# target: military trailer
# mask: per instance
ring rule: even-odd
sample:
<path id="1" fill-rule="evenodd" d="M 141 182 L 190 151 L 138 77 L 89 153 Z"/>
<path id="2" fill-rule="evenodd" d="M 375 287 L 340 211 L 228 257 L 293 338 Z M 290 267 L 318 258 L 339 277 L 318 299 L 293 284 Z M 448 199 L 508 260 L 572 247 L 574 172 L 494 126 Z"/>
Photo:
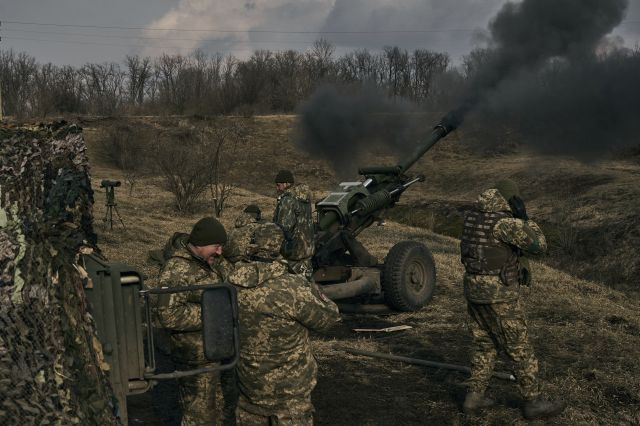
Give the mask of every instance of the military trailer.
<path id="1" fill-rule="evenodd" d="M 400 241 L 390 249 L 382 264 L 356 239 L 359 234 L 374 223 L 382 220 L 382 213 L 395 205 L 405 190 L 415 183 L 425 180 L 423 175 L 411 176 L 406 174 L 410 167 L 441 139 L 457 127 L 460 121 L 454 111 L 444 117 L 433 130 L 428 138 L 417 146 L 412 154 L 396 166 L 378 166 L 359 168 L 361 180 L 341 183 L 338 189 L 317 203 L 316 248 L 313 260 L 313 279 L 322 286 L 323 292 L 331 299 L 337 301 L 343 311 L 370 312 L 380 312 L 392 308 L 399 311 L 415 311 L 426 305 L 432 298 L 436 283 L 436 271 L 433 258 L 427 246 L 417 241 Z"/>
<path id="2" fill-rule="evenodd" d="M 220 284 L 151 289 L 145 288 L 143 274 L 125 264 L 108 262 L 100 256 L 92 253 L 82 256 L 83 266 L 88 273 L 89 283 L 84 289 L 95 321 L 105 360 L 109 365 L 110 382 L 118 402 L 119 415 L 123 424 L 128 424 L 126 396 L 147 392 L 161 380 L 169 380 L 192 375 L 234 368 L 239 356 L 238 313 L 235 287 L 227 284 Z M 155 295 L 188 291 L 202 291 L 202 317 L 205 358 L 220 365 L 215 367 L 184 371 L 156 372 L 155 348 L 150 298 Z"/>

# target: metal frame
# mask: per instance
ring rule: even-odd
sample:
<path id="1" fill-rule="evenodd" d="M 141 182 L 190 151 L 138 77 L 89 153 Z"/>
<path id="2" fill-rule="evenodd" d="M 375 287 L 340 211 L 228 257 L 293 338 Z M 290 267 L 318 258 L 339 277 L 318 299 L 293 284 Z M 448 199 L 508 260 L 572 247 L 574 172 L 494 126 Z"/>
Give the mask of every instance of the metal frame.
<path id="1" fill-rule="evenodd" d="M 228 291 L 231 295 L 235 295 L 235 288 L 229 284 L 224 283 L 222 284 L 212 284 L 191 286 L 173 287 L 167 287 L 142 290 L 138 293 L 144 298 L 145 308 L 145 313 L 147 324 L 147 353 L 149 360 L 149 372 L 144 374 L 144 379 L 159 380 L 168 380 L 177 378 L 186 377 L 208 372 L 228 370 L 234 367 L 238 363 L 240 350 L 239 343 L 238 312 L 237 304 L 232 303 L 232 309 L 234 329 L 233 333 L 234 347 L 234 355 L 230 362 L 215 366 L 183 371 L 175 371 L 171 373 L 167 373 L 155 374 L 150 371 L 155 371 L 156 366 L 155 361 L 155 345 L 153 335 L 153 329 L 151 317 L 151 310 L 149 299 L 149 294 L 172 294 L 190 291 L 204 291 L 210 289 L 218 289 L 223 288 Z"/>

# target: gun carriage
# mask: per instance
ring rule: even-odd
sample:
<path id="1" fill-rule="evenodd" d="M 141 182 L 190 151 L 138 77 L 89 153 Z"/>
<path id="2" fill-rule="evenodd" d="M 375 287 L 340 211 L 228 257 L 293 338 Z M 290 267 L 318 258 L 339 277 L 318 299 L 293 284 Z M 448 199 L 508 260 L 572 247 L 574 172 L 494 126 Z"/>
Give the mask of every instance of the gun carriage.
<path id="1" fill-rule="evenodd" d="M 323 286 L 323 291 L 328 297 L 341 303 L 342 310 L 374 311 L 388 307 L 401 311 L 411 311 L 418 310 L 429 302 L 433 295 L 436 281 L 436 271 L 432 255 L 425 244 L 414 241 L 400 241 L 390 249 L 382 264 L 356 239 L 359 234 L 374 223 L 382 221 L 382 214 L 397 203 L 404 191 L 417 182 L 424 181 L 424 176 L 407 174 L 408 170 L 431 148 L 460 124 L 455 112 L 447 115 L 435 126 L 427 139 L 421 142 L 409 156 L 395 166 L 372 166 L 360 168 L 361 180 L 353 182 L 342 182 L 337 189 L 316 204 L 317 217 L 316 230 L 316 250 L 313 258 L 314 280 Z"/>

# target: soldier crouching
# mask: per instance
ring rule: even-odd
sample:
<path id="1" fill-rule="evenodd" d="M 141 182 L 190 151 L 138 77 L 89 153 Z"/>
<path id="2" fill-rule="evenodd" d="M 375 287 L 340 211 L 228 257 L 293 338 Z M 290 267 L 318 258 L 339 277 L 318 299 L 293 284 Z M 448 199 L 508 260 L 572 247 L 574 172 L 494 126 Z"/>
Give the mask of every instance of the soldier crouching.
<path id="1" fill-rule="evenodd" d="M 313 421 L 313 407 L 311 401 L 311 393 L 316 384 L 317 367 L 309 341 L 309 330 L 322 331 L 341 320 L 337 306 L 309 284 L 303 275 L 290 273 L 279 257 L 279 251 L 284 237 L 276 224 L 264 224 L 253 233 L 251 258 L 234 264 L 235 270 L 228 279 L 238 290 L 241 354 L 237 366 L 238 384 L 240 395 L 236 412 L 236 421 L 239 426 L 270 425 L 311 425 Z"/>

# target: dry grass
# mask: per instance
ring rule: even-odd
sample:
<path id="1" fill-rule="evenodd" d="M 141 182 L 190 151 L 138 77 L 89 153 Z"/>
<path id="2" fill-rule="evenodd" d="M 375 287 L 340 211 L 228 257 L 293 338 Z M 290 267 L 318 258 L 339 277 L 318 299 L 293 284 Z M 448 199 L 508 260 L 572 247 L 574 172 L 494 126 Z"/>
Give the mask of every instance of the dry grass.
<path id="1" fill-rule="evenodd" d="M 317 424 L 335 425 L 474 424 L 524 424 L 518 409 L 519 398 L 514 384 L 494 381 L 488 393 L 502 404 L 480 416 L 465 416 L 459 409 L 465 391 L 463 374 L 429 369 L 349 355 L 335 350 L 336 343 L 364 349 L 468 365 L 470 340 L 466 327 L 466 314 L 461 285 L 462 270 L 459 260 L 457 240 L 416 228 L 389 221 L 386 226 L 369 228 L 362 235 L 362 240 L 380 260 L 396 241 L 408 239 L 425 242 L 434 254 L 438 276 L 436 295 L 430 305 L 419 312 L 383 316 L 345 315 L 343 323 L 327 336 L 315 336 L 313 343 L 320 365 L 319 382 L 314 397 Z M 640 316 L 637 301 L 626 294 L 537 263 L 533 286 L 524 296 L 528 313 L 531 337 L 540 360 L 541 376 L 549 396 L 566 398 L 570 406 L 562 416 L 544 424 L 640 424 L 640 364 L 637 360 L 640 346 Z M 116 223 L 112 232 L 100 224 L 104 211 L 104 194 L 96 190 L 95 215 L 100 247 L 111 260 L 132 263 L 153 279 L 157 271 L 146 264 L 146 251 L 160 247 L 174 231 L 188 231 L 193 223 L 212 209 L 205 198 L 198 212 L 179 216 L 171 207 L 171 195 L 160 188 L 158 177 L 145 177 L 138 184 L 132 197 L 122 190 L 116 193 L 118 207 L 127 227 L 126 232 Z M 282 130 L 293 123 L 290 117 L 271 116 L 249 119 L 254 138 L 241 154 L 237 188 L 222 219 L 226 226 L 247 203 L 258 203 L 268 218 L 274 207 L 271 176 L 278 167 L 292 167 L 299 178 L 316 187 L 318 196 L 326 189 L 333 175 L 319 162 L 306 163 L 305 156 L 289 145 L 275 149 L 277 141 L 286 141 L 290 133 Z M 549 217 L 553 212 L 554 193 L 540 188 L 548 169 L 537 175 L 525 174 L 531 158 L 506 158 L 492 170 L 493 161 L 486 158 L 469 159 L 457 146 L 441 145 L 432 157 L 419 162 L 416 172 L 428 172 L 427 183 L 409 191 L 406 203 L 441 200 L 465 203 L 488 181 L 499 175 L 521 176 L 531 184 L 531 216 Z M 586 187 L 577 193 L 572 215 L 579 225 L 595 224 L 608 219 L 628 220 L 627 210 L 602 209 L 602 205 L 632 207 L 639 201 L 628 198 L 640 190 L 632 186 L 638 169 L 624 165 L 612 165 L 601 185 Z M 104 166 L 94 149 L 101 131 L 88 129 L 85 134 L 89 143 L 94 189 L 102 178 L 120 179 L 119 171 Z M 409 324 L 414 329 L 383 339 L 355 333 L 352 328 L 385 326 Z M 570 165 L 563 168 L 571 178 L 587 175 L 587 170 L 567 160 Z M 498 370 L 508 369 L 508 363 L 499 362 Z M 468 160 L 470 164 L 462 168 L 461 163 Z"/>

